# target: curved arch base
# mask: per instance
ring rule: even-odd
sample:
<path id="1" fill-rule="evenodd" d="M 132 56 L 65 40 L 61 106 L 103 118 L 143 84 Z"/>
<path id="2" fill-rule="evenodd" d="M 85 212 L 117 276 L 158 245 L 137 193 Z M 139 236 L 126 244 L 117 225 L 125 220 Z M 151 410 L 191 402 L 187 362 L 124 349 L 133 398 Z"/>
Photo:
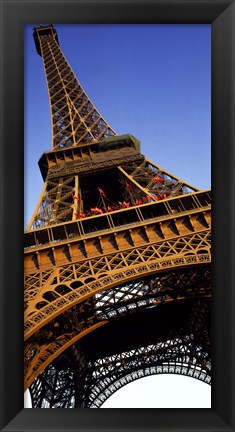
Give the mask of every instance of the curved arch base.
<path id="1" fill-rule="evenodd" d="M 68 349 L 39 375 L 30 388 L 34 408 L 98 408 L 116 391 L 130 382 L 143 377 L 157 374 L 172 373 L 190 376 L 203 381 L 207 384 L 211 384 L 211 365 L 208 341 L 209 340 L 208 321 L 200 330 L 200 334 L 185 325 L 185 318 L 188 322 L 188 310 L 197 315 L 202 306 L 201 302 L 184 301 L 179 304 L 163 306 L 156 311 L 156 308 L 138 313 L 138 322 L 134 315 L 113 321 L 106 326 L 101 327 Z M 209 308 L 209 301 L 205 298 L 203 306 Z M 172 332 L 172 322 L 176 328 Z"/>

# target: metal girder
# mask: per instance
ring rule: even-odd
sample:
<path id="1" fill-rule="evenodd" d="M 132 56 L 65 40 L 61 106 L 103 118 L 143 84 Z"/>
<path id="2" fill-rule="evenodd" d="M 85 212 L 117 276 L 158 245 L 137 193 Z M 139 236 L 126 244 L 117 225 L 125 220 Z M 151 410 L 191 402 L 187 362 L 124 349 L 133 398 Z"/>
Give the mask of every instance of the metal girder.
<path id="1" fill-rule="evenodd" d="M 59 149 L 68 147 L 77 146 L 82 142 L 90 142 L 97 141 L 110 136 L 117 135 L 114 131 L 107 123 L 89 99 L 64 56 L 58 43 L 57 33 L 51 25 L 46 28 L 35 28 L 35 39 L 39 45 L 40 53 L 42 57 L 44 66 L 50 100 L 51 115 L 52 121 L 52 149 Z"/>
<path id="2" fill-rule="evenodd" d="M 206 299 L 210 300 L 210 287 L 211 279 L 209 265 L 202 262 L 196 266 L 191 266 L 185 269 L 181 269 L 161 272 L 148 277 L 144 276 L 140 277 L 135 281 L 129 282 L 125 279 L 120 281 L 116 289 L 108 287 L 105 291 L 93 293 L 93 296 L 86 299 L 77 306 L 73 305 L 63 315 L 62 313 L 33 334 L 26 342 L 25 361 L 25 373 L 26 385 L 30 385 L 31 383 L 46 366 L 77 341 L 81 339 L 89 333 L 94 332 L 97 328 L 106 324 L 111 320 L 120 318 L 144 309 L 154 308 L 176 302 L 178 303 L 190 298 L 197 302 L 200 299 Z M 197 312 L 197 330 L 204 326 L 203 316 L 205 320 L 206 315 L 201 308 L 201 316 L 200 320 Z M 195 320 L 195 313 L 192 321 Z"/>

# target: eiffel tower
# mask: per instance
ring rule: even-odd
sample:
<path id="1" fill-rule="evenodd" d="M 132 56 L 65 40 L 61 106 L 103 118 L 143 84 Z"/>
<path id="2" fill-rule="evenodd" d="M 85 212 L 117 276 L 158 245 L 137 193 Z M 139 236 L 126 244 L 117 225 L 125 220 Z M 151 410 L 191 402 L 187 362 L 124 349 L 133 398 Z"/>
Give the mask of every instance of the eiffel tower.
<path id="1" fill-rule="evenodd" d="M 33 34 L 37 52 L 42 58 L 49 92 L 52 126 L 52 150 L 41 155 L 39 166 L 45 184 L 25 235 L 25 390 L 29 388 L 34 408 L 99 408 L 108 397 L 127 383 L 142 377 L 163 373 L 183 374 L 211 384 L 210 304 L 211 300 L 210 245 L 211 205 L 210 190 L 200 190 L 153 163 L 140 153 L 140 142 L 132 135 L 117 135 L 104 119 L 90 100 L 72 71 L 60 48 L 57 32 L 53 25 L 38 25 Z"/>

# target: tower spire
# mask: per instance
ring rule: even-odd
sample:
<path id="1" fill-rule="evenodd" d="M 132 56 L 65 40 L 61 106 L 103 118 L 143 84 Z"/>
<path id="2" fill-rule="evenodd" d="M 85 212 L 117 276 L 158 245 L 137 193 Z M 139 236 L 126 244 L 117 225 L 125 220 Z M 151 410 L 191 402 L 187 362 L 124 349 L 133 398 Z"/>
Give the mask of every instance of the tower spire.
<path id="1" fill-rule="evenodd" d="M 27 231 L 92 217 L 98 214 L 108 213 L 125 208 L 131 208 L 176 197 L 180 195 L 194 192 L 199 190 L 146 159 L 140 152 L 140 141 L 131 135 L 117 135 L 105 121 L 88 97 L 73 72 L 60 48 L 57 32 L 53 25 L 40 25 L 34 28 L 34 39 L 37 51 L 43 60 L 50 101 L 52 124 L 52 151 L 44 153 L 40 159 L 39 164 L 45 184 L 33 215 L 26 230 Z M 99 202 L 100 197 L 99 188 L 104 189 L 107 196 L 106 202 Z"/>
<path id="2" fill-rule="evenodd" d="M 52 124 L 52 150 L 55 150 L 70 147 L 79 146 L 80 144 L 96 142 L 105 138 L 116 135 L 114 131 L 104 119 L 91 101 L 82 87 L 64 56 L 60 48 L 57 32 L 53 25 L 41 25 L 34 28 L 34 38 L 37 51 L 43 60 L 44 68 L 49 94 Z"/>

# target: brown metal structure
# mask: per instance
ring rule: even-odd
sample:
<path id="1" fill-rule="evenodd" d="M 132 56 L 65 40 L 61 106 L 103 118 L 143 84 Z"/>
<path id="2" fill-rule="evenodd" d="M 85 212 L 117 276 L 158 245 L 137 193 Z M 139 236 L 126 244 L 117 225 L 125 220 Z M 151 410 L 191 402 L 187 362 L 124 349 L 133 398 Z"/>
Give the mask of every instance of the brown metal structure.
<path id="1" fill-rule="evenodd" d="M 105 400 L 120 387 L 135 379 L 157 373 L 177 373 L 192 376 L 211 384 L 210 351 L 210 309 L 211 289 L 210 266 L 210 230 L 211 222 L 210 191 L 197 189 L 148 160 L 140 152 L 139 140 L 130 135 L 118 136 L 102 117 L 87 96 L 68 64 L 60 48 L 56 29 L 51 25 L 34 28 L 34 38 L 37 51 L 43 60 L 50 100 L 52 124 L 52 150 L 41 157 L 39 164 L 45 184 L 34 213 L 25 233 L 25 389 L 30 388 L 33 407 L 46 408 L 100 407 Z"/>

